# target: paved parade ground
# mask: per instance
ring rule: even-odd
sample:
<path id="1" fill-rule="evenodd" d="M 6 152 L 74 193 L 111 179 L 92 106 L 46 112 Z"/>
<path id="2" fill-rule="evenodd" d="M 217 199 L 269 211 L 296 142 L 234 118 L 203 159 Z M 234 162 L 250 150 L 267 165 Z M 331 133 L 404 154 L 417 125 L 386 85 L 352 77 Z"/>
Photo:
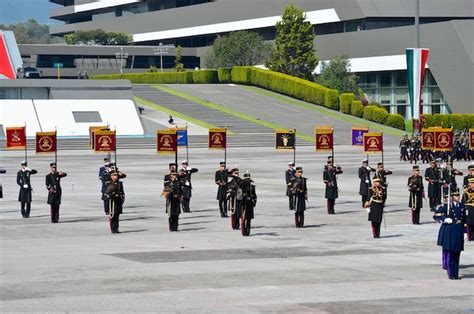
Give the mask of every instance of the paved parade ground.
<path id="1" fill-rule="evenodd" d="M 408 204 L 407 178 L 411 173 L 411 165 L 399 162 L 397 150 L 392 146 L 385 150 L 385 167 L 395 173 L 389 177 L 389 195 L 380 239 L 373 239 L 366 211 L 361 208 L 357 170 L 364 155 L 360 149 L 347 146 L 336 146 L 336 163 L 342 166 L 344 173 L 339 176 L 339 198 L 336 203 L 336 215 L 327 215 L 322 172 L 328 154 L 316 154 L 313 147 L 307 146 L 297 150 L 297 164 L 301 164 L 308 179 L 309 199 L 304 230 L 294 228 L 294 213 L 289 211 L 285 190 L 284 172 L 293 154 L 277 152 L 272 148 L 232 148 L 228 150 L 228 166 L 238 165 L 242 174 L 249 169 L 257 185 L 258 203 L 250 237 L 243 237 L 239 231 L 232 230 L 228 219 L 220 218 L 216 198 L 215 174 L 224 152 L 197 148 L 190 149 L 190 166 L 200 169 L 192 178 L 194 189 L 190 213 L 181 215 L 179 233 L 170 233 L 161 195 L 164 175 L 173 157 L 156 155 L 153 149 L 119 149 L 118 167 L 129 176 L 123 180 L 126 196 L 120 227 L 121 234 L 111 235 L 102 206 L 98 173 L 103 156 L 84 150 L 60 151 L 58 167 L 69 175 L 62 180 L 63 194 L 59 224 L 51 224 L 44 183 L 52 156 L 29 156 L 29 166 L 40 172 L 31 179 L 34 190 L 31 218 L 21 218 L 16 177 L 23 155 L 22 151 L 1 151 L 1 164 L 9 172 L 0 176 L 5 198 L 0 200 L 0 312 L 96 311 L 125 312 L 224 312 L 228 313 L 277 312 L 355 312 L 474 313 L 474 242 L 467 242 L 461 257 L 460 280 L 450 280 L 441 268 L 441 251 L 436 242 L 439 224 L 434 223 L 426 200 L 421 215 L 422 226 L 411 225 Z M 467 163 L 456 163 L 455 167 L 466 173 Z M 380 157 L 371 155 L 371 165 L 375 166 Z"/>

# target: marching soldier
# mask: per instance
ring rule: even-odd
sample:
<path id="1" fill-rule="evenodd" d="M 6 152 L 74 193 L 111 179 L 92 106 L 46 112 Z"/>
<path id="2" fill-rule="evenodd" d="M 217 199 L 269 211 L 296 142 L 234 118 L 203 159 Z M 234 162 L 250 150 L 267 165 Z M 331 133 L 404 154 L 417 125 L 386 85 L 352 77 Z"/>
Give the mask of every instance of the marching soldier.
<path id="1" fill-rule="evenodd" d="M 442 181 L 443 187 L 443 199 L 447 199 L 448 197 L 448 190 L 457 190 L 457 184 L 455 176 L 459 175 L 460 177 L 464 174 L 456 169 L 452 168 L 452 161 L 448 161 L 445 168 L 441 170 Z"/>
<path id="2" fill-rule="evenodd" d="M 385 206 L 386 199 L 388 195 L 388 187 L 387 176 L 392 174 L 392 171 L 383 169 L 385 168 L 382 162 L 377 163 L 377 169 L 375 173 L 374 178 L 376 178 L 380 179 L 381 185 L 381 186 L 384 191 L 383 195 L 384 197 L 383 201 Z"/>
<path id="3" fill-rule="evenodd" d="M 109 217 L 109 223 L 112 234 L 119 234 L 119 217 L 123 210 L 123 204 L 125 200 L 125 194 L 123 186 L 123 182 L 119 181 L 120 173 L 114 170 L 110 173 L 111 180 L 107 186 L 106 193 L 109 200 L 109 211 L 108 209 Z"/>
<path id="4" fill-rule="evenodd" d="M 474 178 L 469 178 L 468 181 L 468 186 L 465 188 L 462 202 L 465 206 L 466 216 L 466 225 L 467 237 L 468 241 L 473 241 L 474 239 Z"/>
<path id="5" fill-rule="evenodd" d="M 67 176 L 67 173 L 63 172 L 57 172 L 57 166 L 55 162 L 50 163 L 51 174 L 46 175 L 45 181 L 48 192 L 48 197 L 47 202 L 51 207 L 50 211 L 51 217 L 51 223 L 58 223 L 59 219 L 59 213 L 61 201 L 62 193 L 62 189 L 60 183 L 61 179 Z"/>
<path id="6" fill-rule="evenodd" d="M 430 210 L 434 212 L 437 205 L 441 204 L 441 190 L 440 192 L 441 184 L 440 186 L 441 178 L 441 174 L 437 165 L 436 161 L 431 161 L 431 166 L 425 170 L 425 180 L 429 182 L 428 189 L 428 196 L 429 200 Z"/>
<path id="7" fill-rule="evenodd" d="M 98 176 L 100 181 L 102 181 L 102 178 L 105 172 L 106 172 L 106 168 L 108 168 L 109 164 L 109 159 L 110 158 L 106 157 L 102 160 L 104 160 L 104 166 L 102 166 L 100 167 Z"/>
<path id="8" fill-rule="evenodd" d="M 182 163 L 182 167 L 180 170 L 179 174 L 180 180 L 184 181 L 183 182 L 182 193 L 182 201 L 181 205 L 182 205 L 183 212 L 188 213 L 190 212 L 190 207 L 189 207 L 192 194 L 192 188 L 191 177 L 192 173 L 194 173 L 198 172 L 198 168 L 194 168 L 188 167 L 188 163 L 185 159 Z"/>
<path id="9" fill-rule="evenodd" d="M 464 177 L 463 182 L 463 188 L 465 188 L 469 185 L 468 184 L 469 179 L 474 178 L 474 164 L 472 164 L 468 166 L 468 174 Z"/>
<path id="10" fill-rule="evenodd" d="M 285 172 L 285 179 L 287 187 L 286 192 L 286 196 L 288 196 L 289 200 L 289 210 L 294 210 L 293 205 L 294 205 L 293 198 L 293 194 L 291 193 L 290 182 L 295 176 L 294 162 L 290 162 L 289 164 L 288 162 L 288 168 Z"/>
<path id="11" fill-rule="evenodd" d="M 244 178 L 241 183 L 243 196 L 242 205 L 242 213 L 241 232 L 243 236 L 249 236 L 251 228 L 251 221 L 254 217 L 254 209 L 257 202 L 256 187 L 253 180 L 252 181 L 251 176 L 248 172 L 244 174 Z"/>
<path id="12" fill-rule="evenodd" d="M 30 213 L 31 209 L 32 195 L 32 189 L 31 185 L 30 176 L 35 174 L 38 172 L 35 170 L 27 167 L 27 162 L 23 161 L 21 164 L 21 168 L 17 174 L 17 183 L 20 187 L 18 201 L 21 202 L 21 213 L 24 218 L 29 218 Z"/>
<path id="13" fill-rule="evenodd" d="M 109 203 L 110 202 L 110 198 L 107 191 L 107 188 L 112 179 L 111 177 L 112 173 L 116 172 L 119 179 L 121 179 L 126 178 L 126 174 L 118 170 L 117 165 L 113 162 L 109 162 L 108 167 L 102 178 L 103 184 L 103 190 L 104 190 L 102 199 L 104 200 L 104 206 L 108 206 L 104 208 L 106 216 L 107 215 L 109 215 L 109 210 L 111 207 Z"/>
<path id="14" fill-rule="evenodd" d="M 366 203 L 369 198 L 369 190 L 371 186 L 371 183 L 370 172 L 374 172 L 377 171 L 369 166 L 368 165 L 368 161 L 369 160 L 366 159 L 362 160 L 362 165 L 359 169 L 358 171 L 358 175 L 360 180 L 359 195 L 361 195 L 362 199 L 362 207 L 365 207 Z"/>
<path id="15" fill-rule="evenodd" d="M 421 142 L 418 137 L 419 136 L 413 136 L 412 139 L 411 143 L 411 147 L 410 152 L 411 152 L 410 157 L 410 163 L 415 162 L 415 165 L 418 161 L 421 153 Z"/>
<path id="16" fill-rule="evenodd" d="M 216 171 L 215 176 L 215 182 L 217 186 L 218 184 L 217 199 L 219 202 L 219 206 L 220 214 L 222 218 L 227 217 L 227 210 L 226 195 L 227 191 L 228 173 L 225 162 L 220 162 L 220 167 L 218 171 Z"/>
<path id="17" fill-rule="evenodd" d="M 3 190 L 1 182 L 0 183 L 0 198 L 3 198 Z M 6 170 L 2 168 L 0 168 L 0 174 L 2 174 L 6 173 Z"/>
<path id="18" fill-rule="evenodd" d="M 335 201 L 338 197 L 338 190 L 337 179 L 336 175 L 343 173 L 342 168 L 338 166 L 334 169 L 332 161 L 328 161 L 326 168 L 323 173 L 323 180 L 326 186 L 325 193 L 325 197 L 327 200 L 327 208 L 328 214 L 335 214 L 334 205 L 335 207 Z"/>
<path id="19" fill-rule="evenodd" d="M 437 244 L 443 248 L 443 256 L 446 260 L 447 271 L 449 279 L 459 279 L 459 267 L 460 255 L 464 248 L 464 224 L 466 220 L 464 206 L 459 202 L 460 196 L 459 191 L 453 191 L 451 195 L 452 201 L 439 207 L 435 214 L 435 219 L 439 220 L 443 225 L 438 236 L 438 240 Z"/>
<path id="20" fill-rule="evenodd" d="M 106 161 L 103 168 L 102 166 L 99 171 L 99 180 L 100 178 L 102 184 L 101 187 L 101 198 L 103 202 L 104 209 L 104 213 L 108 216 L 109 206 L 109 199 L 106 192 L 107 186 L 108 184 L 111 180 L 110 175 L 111 171 L 110 166 L 110 162 Z M 106 158 L 104 158 L 105 162 Z"/>
<path id="21" fill-rule="evenodd" d="M 304 228 L 304 215 L 306 208 L 306 201 L 308 197 L 307 192 L 307 178 L 302 176 L 303 171 L 301 166 L 297 166 L 295 172 L 295 176 L 290 182 L 290 186 L 291 192 L 293 196 L 293 207 L 295 211 L 295 224 L 296 228 Z"/>
<path id="22" fill-rule="evenodd" d="M 227 208 L 231 211 L 231 225 L 233 230 L 239 230 L 239 220 L 241 216 L 241 209 L 242 205 L 243 195 L 241 187 L 241 183 L 242 179 L 239 176 L 239 168 L 235 168 L 230 171 L 231 176 L 229 177 L 231 178 L 227 186 L 227 196 L 228 204 Z"/>
<path id="23" fill-rule="evenodd" d="M 170 179 L 165 183 L 165 187 L 162 195 L 166 197 L 166 212 L 168 215 L 169 224 L 169 228 L 170 232 L 177 232 L 179 223 L 179 216 L 181 212 L 180 203 L 182 196 L 182 181 L 178 180 L 177 172 L 175 170 L 171 170 L 170 175 Z"/>
<path id="24" fill-rule="evenodd" d="M 409 206 L 411 209 L 412 224 L 416 225 L 420 225 L 420 211 L 423 206 L 424 189 L 422 177 L 419 174 L 419 166 L 413 166 L 413 174 L 409 177 L 407 186 L 410 193 Z"/>
<path id="25" fill-rule="evenodd" d="M 368 221 L 371 221 L 372 231 L 374 238 L 380 238 L 380 228 L 383 217 L 384 205 L 384 190 L 381 183 L 381 179 L 375 178 L 373 181 L 373 187 L 370 189 L 369 200 L 366 204 L 366 206 L 368 213 Z"/>
<path id="26" fill-rule="evenodd" d="M 177 164 L 175 163 L 169 163 L 169 173 L 164 176 L 164 186 L 166 187 L 167 185 L 171 179 L 171 173 L 177 171 Z"/>
<path id="27" fill-rule="evenodd" d="M 409 159 L 408 148 L 409 148 L 411 144 L 407 134 L 404 134 L 402 140 L 401 140 L 399 145 L 400 153 L 400 161 L 406 161 Z"/>

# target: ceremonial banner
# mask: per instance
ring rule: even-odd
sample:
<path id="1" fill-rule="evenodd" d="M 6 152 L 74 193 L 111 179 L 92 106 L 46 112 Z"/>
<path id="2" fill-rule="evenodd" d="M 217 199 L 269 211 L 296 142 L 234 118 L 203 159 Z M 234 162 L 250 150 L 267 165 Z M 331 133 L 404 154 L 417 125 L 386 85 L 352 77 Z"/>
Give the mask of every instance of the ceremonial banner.
<path id="1" fill-rule="evenodd" d="M 99 131 L 110 131 L 109 126 L 90 126 L 89 129 L 89 144 L 91 149 L 94 150 L 94 144 L 95 146 L 94 137 L 94 132 Z"/>
<path id="2" fill-rule="evenodd" d="M 420 118 L 420 114 L 422 114 L 421 105 L 421 90 L 424 78 L 427 61 L 428 59 L 429 49 L 425 48 L 407 48 L 406 51 L 407 73 L 407 78 L 409 91 L 409 95 L 411 108 L 412 118 L 417 120 Z"/>
<path id="3" fill-rule="evenodd" d="M 175 154 L 177 150 L 177 130 L 175 129 L 171 129 L 169 130 L 158 130 L 157 133 L 157 153 L 162 154 Z"/>
<path id="4" fill-rule="evenodd" d="M 93 132 L 94 136 L 94 151 L 97 152 L 112 152 L 116 151 L 116 132 L 114 131 L 108 131 L 96 130 Z"/>
<path id="5" fill-rule="evenodd" d="M 316 147 L 316 151 L 332 151 L 333 149 L 333 130 L 332 126 L 322 126 L 320 127 L 316 127 L 315 131 Z"/>
<path id="6" fill-rule="evenodd" d="M 177 146 L 188 146 L 188 139 L 187 128 L 177 128 Z"/>
<path id="7" fill-rule="evenodd" d="M 208 144 L 208 148 L 211 149 L 226 149 L 226 135 L 227 129 L 225 128 L 220 128 L 218 129 L 209 129 Z"/>
<path id="8" fill-rule="evenodd" d="M 422 134 L 421 138 L 422 142 L 422 149 L 434 149 L 435 139 L 435 129 L 429 128 L 427 129 L 422 129 Z"/>
<path id="9" fill-rule="evenodd" d="M 6 148 L 9 149 L 25 149 L 26 147 L 26 128 L 27 127 L 24 126 L 20 127 L 7 127 L 6 130 Z"/>
<path id="10" fill-rule="evenodd" d="M 383 134 L 379 132 L 368 132 L 363 135 L 364 148 L 364 152 L 367 153 L 375 153 L 382 152 L 383 150 Z"/>
<path id="11" fill-rule="evenodd" d="M 364 134 L 368 132 L 369 131 L 367 127 L 353 127 L 351 132 L 352 144 L 354 146 L 363 146 L 364 144 L 364 137 L 363 139 Z"/>
<path id="12" fill-rule="evenodd" d="M 55 131 L 53 132 L 37 132 L 36 135 L 36 153 L 38 154 L 42 154 L 55 153 L 57 149 L 57 132 Z"/>
<path id="13" fill-rule="evenodd" d="M 470 128 L 472 129 L 469 129 L 469 147 L 470 149 L 474 149 L 474 128 Z"/>
<path id="14" fill-rule="evenodd" d="M 437 151 L 451 151 L 453 148 L 453 130 L 450 128 L 436 128 L 438 129 L 433 129 L 435 136 L 435 141 L 434 150 Z"/>
<path id="15" fill-rule="evenodd" d="M 294 150 L 295 148 L 295 132 L 292 130 L 275 130 L 275 146 L 277 150 L 289 150 L 287 149 Z"/>

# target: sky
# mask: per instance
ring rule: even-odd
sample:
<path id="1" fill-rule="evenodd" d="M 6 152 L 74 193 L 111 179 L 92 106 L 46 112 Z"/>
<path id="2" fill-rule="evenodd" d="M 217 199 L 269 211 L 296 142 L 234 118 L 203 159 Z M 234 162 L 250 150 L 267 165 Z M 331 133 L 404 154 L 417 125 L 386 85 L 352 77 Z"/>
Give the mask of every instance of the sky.
<path id="1" fill-rule="evenodd" d="M 49 11 L 53 8 L 59 7 L 56 5 L 51 3 L 47 0 L 0 0 L 0 24 L 14 24 L 19 22 L 23 22 L 31 18 L 36 19 L 39 23 L 50 24 L 59 23 L 56 21 L 49 19 Z"/>

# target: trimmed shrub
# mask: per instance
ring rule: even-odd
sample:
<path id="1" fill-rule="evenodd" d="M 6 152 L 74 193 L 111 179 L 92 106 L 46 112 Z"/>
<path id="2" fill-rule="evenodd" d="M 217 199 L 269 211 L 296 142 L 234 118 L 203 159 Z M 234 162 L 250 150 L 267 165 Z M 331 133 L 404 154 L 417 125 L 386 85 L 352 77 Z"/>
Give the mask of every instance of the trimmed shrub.
<path id="1" fill-rule="evenodd" d="M 232 68 L 218 68 L 218 81 L 221 83 L 230 83 L 232 79 L 231 76 Z"/>
<path id="2" fill-rule="evenodd" d="M 456 130 L 460 130 L 466 128 L 466 125 L 464 117 L 462 114 L 453 114 L 449 115 L 450 122 L 449 124 Z"/>
<path id="3" fill-rule="evenodd" d="M 452 127 L 456 130 L 461 130 L 467 128 L 474 128 L 474 114 L 436 114 L 432 115 L 426 114 L 424 116 L 426 119 L 426 127 L 434 127 L 438 126 L 445 127 Z"/>
<path id="4" fill-rule="evenodd" d="M 114 80 L 123 79 L 130 80 L 132 84 L 188 84 L 193 83 L 193 72 L 153 72 L 151 73 L 128 73 L 120 75 L 121 74 L 103 75 L 97 75 L 91 76 L 91 79 L 100 80 Z"/>
<path id="5" fill-rule="evenodd" d="M 193 82 L 199 84 L 206 84 L 217 83 L 218 81 L 218 71 L 216 70 L 198 70 L 200 71 L 196 71 L 192 72 L 193 76 Z"/>
<path id="6" fill-rule="evenodd" d="M 351 114 L 351 107 L 352 103 L 354 100 L 354 94 L 352 93 L 344 93 L 340 95 L 340 111 L 347 114 Z"/>
<path id="7" fill-rule="evenodd" d="M 465 123 L 466 128 L 474 128 L 474 114 L 466 114 L 464 115 Z"/>
<path id="8" fill-rule="evenodd" d="M 369 106 L 372 106 L 381 107 L 380 103 L 376 102 L 377 101 L 373 101 L 369 103 Z"/>
<path id="9" fill-rule="evenodd" d="M 351 106 L 351 115 L 362 118 L 363 117 L 364 109 L 362 102 L 363 101 L 357 100 L 353 100 Z"/>
<path id="10" fill-rule="evenodd" d="M 385 124 L 385 122 L 388 117 L 389 113 L 383 108 L 375 108 L 373 111 L 371 120 L 380 124 Z"/>
<path id="11" fill-rule="evenodd" d="M 437 125 L 435 126 L 447 127 L 451 127 L 449 119 L 450 121 L 449 115 L 445 114 L 435 114 L 434 117 L 436 121 Z"/>
<path id="12" fill-rule="evenodd" d="M 340 104 L 337 90 L 335 90 L 329 89 L 325 91 L 325 95 L 324 104 L 327 108 L 335 110 L 339 110 L 339 108 Z"/>
<path id="13" fill-rule="evenodd" d="M 247 66 L 248 67 L 233 67 L 231 71 L 231 78 L 232 82 L 240 84 L 245 84 L 247 85 L 251 83 L 251 72 L 252 68 Z"/>
<path id="14" fill-rule="evenodd" d="M 363 112 L 363 117 L 364 119 L 372 121 L 373 113 L 373 111 L 377 108 L 378 108 L 377 106 L 373 106 L 369 105 L 369 106 L 364 107 Z"/>
<path id="15" fill-rule="evenodd" d="M 387 119 L 386 117 L 385 125 L 402 130 L 405 130 L 405 120 L 402 115 L 398 114 L 388 114 Z"/>

